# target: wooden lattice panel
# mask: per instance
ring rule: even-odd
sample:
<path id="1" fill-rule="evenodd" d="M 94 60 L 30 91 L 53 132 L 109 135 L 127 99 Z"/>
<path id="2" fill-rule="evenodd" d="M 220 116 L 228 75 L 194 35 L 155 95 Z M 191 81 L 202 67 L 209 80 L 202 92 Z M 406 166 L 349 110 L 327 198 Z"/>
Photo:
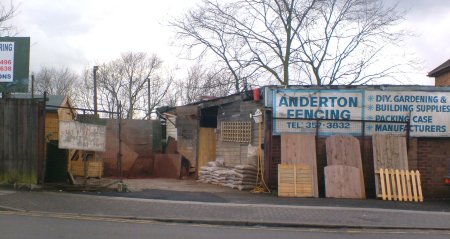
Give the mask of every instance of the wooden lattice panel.
<path id="1" fill-rule="evenodd" d="M 251 121 L 223 121 L 225 122 L 221 122 L 221 140 L 225 142 L 232 142 L 247 143 L 251 142 L 252 132 Z"/>

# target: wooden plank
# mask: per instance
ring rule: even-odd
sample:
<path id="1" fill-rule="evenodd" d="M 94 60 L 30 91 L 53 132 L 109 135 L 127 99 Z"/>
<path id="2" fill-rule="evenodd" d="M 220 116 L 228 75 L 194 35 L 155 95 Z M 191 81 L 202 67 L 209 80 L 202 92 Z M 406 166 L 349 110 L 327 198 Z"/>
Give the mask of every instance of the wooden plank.
<path id="1" fill-rule="evenodd" d="M 386 168 L 384 176 L 386 180 L 385 181 L 387 192 L 386 191 L 387 195 L 387 200 L 392 200 L 391 190 L 391 186 L 390 179 L 389 170 L 387 169 Z"/>
<path id="2" fill-rule="evenodd" d="M 381 168 L 388 169 L 399 169 L 408 170 L 408 163 L 406 143 L 406 138 L 397 136 L 389 135 L 384 135 L 376 134 L 372 136 L 373 155 L 374 163 L 374 169 L 375 171 Z M 375 184 L 376 192 L 378 195 L 380 184 L 379 179 L 379 175 L 375 174 Z"/>
<path id="3" fill-rule="evenodd" d="M 411 201 L 413 200 L 411 186 L 410 172 L 408 171 L 406 171 L 406 180 L 407 188 L 408 200 Z"/>
<path id="4" fill-rule="evenodd" d="M 327 165 L 342 165 L 354 167 L 362 169 L 362 165 L 360 148 L 360 144 L 358 139 L 350 135 L 334 135 L 327 138 L 326 143 Z"/>
<path id="5" fill-rule="evenodd" d="M 281 136 L 281 163 L 289 165 L 297 164 L 308 165 L 311 167 L 313 175 L 313 181 L 314 197 L 319 197 L 318 188 L 318 184 L 316 152 L 315 135 L 309 134 L 289 134 L 283 133 Z"/>
<path id="6" fill-rule="evenodd" d="M 407 197 L 407 193 L 406 182 L 405 171 L 403 170 L 401 170 L 401 181 L 402 187 L 403 201 L 408 201 Z"/>
<path id="7" fill-rule="evenodd" d="M 380 168 L 399 169 L 408 170 L 408 164 L 406 142 L 406 138 L 397 136 L 387 135 L 383 135 L 375 134 L 372 138 L 373 142 L 373 146 L 374 166 L 375 170 Z"/>
<path id="8" fill-rule="evenodd" d="M 410 173 L 411 177 L 413 192 L 413 198 L 415 202 L 418 202 L 418 197 L 416 183 L 416 175 L 414 171 L 411 171 Z"/>
<path id="9" fill-rule="evenodd" d="M 385 200 L 387 199 L 385 183 L 384 176 L 384 169 L 383 168 L 379 169 L 379 170 L 381 182 L 381 185 L 382 199 Z"/>
<path id="10" fill-rule="evenodd" d="M 311 167 L 312 166 L 299 164 L 295 165 L 278 164 L 278 196 L 283 197 L 314 197 L 313 184 L 313 173 Z"/>
<path id="11" fill-rule="evenodd" d="M 397 192 L 398 200 L 401 201 L 403 200 L 402 190 L 400 178 L 400 173 L 398 169 L 396 169 L 395 172 L 396 181 L 397 185 L 396 184 L 397 188 Z"/>
<path id="12" fill-rule="evenodd" d="M 364 193 L 361 187 L 360 174 L 360 169 L 351 166 L 339 165 L 331 165 L 325 167 L 325 183 L 326 197 L 337 198 L 343 198 L 364 199 Z"/>
<path id="13" fill-rule="evenodd" d="M 420 173 L 418 170 L 416 171 L 417 181 L 418 190 L 419 200 L 421 202 L 423 202 L 423 197 L 421 184 Z"/>
<path id="14" fill-rule="evenodd" d="M 391 184 L 393 200 L 397 200 L 397 191 L 396 182 L 395 173 L 393 169 L 390 169 L 389 172 L 391 179 Z"/>
<path id="15" fill-rule="evenodd" d="M 216 140 L 215 129 L 213 128 L 200 128 L 199 131 L 198 152 L 198 168 L 199 168 L 206 165 L 210 161 L 214 161 L 216 157 Z"/>

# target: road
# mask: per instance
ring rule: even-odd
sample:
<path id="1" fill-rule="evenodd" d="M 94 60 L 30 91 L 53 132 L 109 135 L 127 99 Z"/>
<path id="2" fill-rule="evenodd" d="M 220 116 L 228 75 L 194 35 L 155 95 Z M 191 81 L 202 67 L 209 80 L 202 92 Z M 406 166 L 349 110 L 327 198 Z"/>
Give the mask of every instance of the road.
<path id="1" fill-rule="evenodd" d="M 224 239 L 237 238 L 250 239 L 297 238 L 319 239 L 324 238 L 363 238 L 367 239 L 376 238 L 426 238 L 430 239 L 439 238 L 450 239 L 450 231 L 408 230 L 381 230 L 329 229 L 285 228 L 245 227 L 200 225 L 194 224 L 161 223 L 152 221 L 116 218 L 85 216 L 70 214 L 63 214 L 36 212 L 22 212 L 0 211 L 0 238 L 31 238 L 35 239 L 68 238 L 112 239 L 119 238 L 152 238 L 171 239 L 175 238 L 192 239 L 211 238 Z"/>

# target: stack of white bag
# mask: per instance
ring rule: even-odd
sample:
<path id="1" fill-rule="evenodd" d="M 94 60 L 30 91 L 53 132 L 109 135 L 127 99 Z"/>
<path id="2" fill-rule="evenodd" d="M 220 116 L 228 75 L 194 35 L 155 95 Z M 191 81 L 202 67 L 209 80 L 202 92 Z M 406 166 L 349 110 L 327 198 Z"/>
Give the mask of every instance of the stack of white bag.
<path id="1" fill-rule="evenodd" d="M 224 186 L 240 190 L 249 190 L 254 188 L 256 184 L 257 168 L 252 165 L 238 165 L 234 167 L 226 167 L 222 162 L 218 161 L 212 161 L 206 166 L 201 167 L 199 173 L 199 177 L 198 181 L 208 183 Z"/>

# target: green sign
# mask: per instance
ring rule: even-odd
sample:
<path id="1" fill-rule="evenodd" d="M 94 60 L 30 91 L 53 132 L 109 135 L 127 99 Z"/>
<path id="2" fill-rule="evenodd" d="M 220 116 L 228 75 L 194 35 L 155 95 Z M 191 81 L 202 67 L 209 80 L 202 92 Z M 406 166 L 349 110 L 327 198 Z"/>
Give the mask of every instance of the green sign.
<path id="1" fill-rule="evenodd" d="M 30 44 L 30 37 L 0 37 L 0 92 L 4 93 L 15 92 L 28 92 L 29 72 Z"/>

